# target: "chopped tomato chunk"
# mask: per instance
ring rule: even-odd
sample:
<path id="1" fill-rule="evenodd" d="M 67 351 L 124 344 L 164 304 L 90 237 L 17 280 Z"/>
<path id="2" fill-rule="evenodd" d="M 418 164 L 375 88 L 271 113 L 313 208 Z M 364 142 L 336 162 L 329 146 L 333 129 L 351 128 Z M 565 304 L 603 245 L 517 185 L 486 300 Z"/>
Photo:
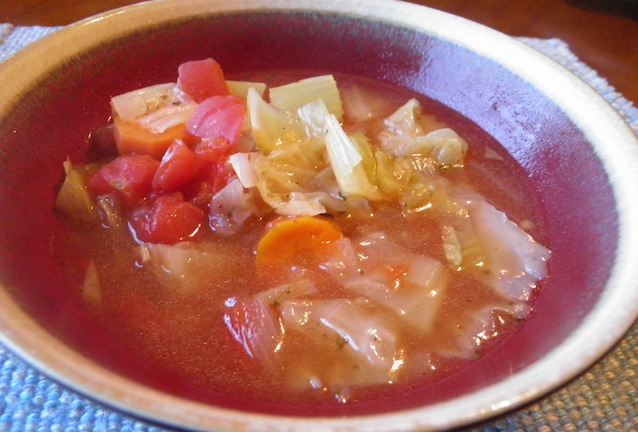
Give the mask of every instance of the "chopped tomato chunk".
<path id="1" fill-rule="evenodd" d="M 215 162 L 211 162 L 205 161 L 196 178 L 193 180 L 182 189 L 187 200 L 202 208 L 207 209 L 213 196 L 227 185 L 234 175 L 234 171 L 228 160 L 228 157 L 221 157 Z"/>
<path id="2" fill-rule="evenodd" d="M 216 162 L 223 156 L 227 154 L 234 145 L 234 144 L 222 137 L 218 137 L 213 139 L 206 139 L 201 141 L 195 146 L 194 151 L 195 153 L 201 160 L 209 162 Z"/>
<path id="3" fill-rule="evenodd" d="M 191 237 L 196 234 L 202 223 L 204 216 L 204 212 L 193 204 L 184 200 L 181 192 L 175 192 L 170 194 L 157 197 L 150 206 L 137 210 L 131 217 L 131 225 L 138 239 L 143 242 L 173 244 Z"/>
<path id="4" fill-rule="evenodd" d="M 178 85 L 180 89 L 192 97 L 198 104 L 211 96 L 226 95 L 230 94 L 223 72 L 219 64 L 211 58 L 201 60 L 191 61 L 181 64 L 178 68 Z"/>
<path id="5" fill-rule="evenodd" d="M 197 174 L 202 164 L 195 153 L 189 149 L 182 140 L 175 140 L 167 150 L 162 159 L 153 180 L 153 189 L 164 192 L 170 192 L 178 190 L 192 180 Z"/>
<path id="6" fill-rule="evenodd" d="M 153 179 L 159 167 L 159 162 L 155 159 L 148 155 L 131 154 L 131 155 L 120 156 L 99 168 L 92 176 L 87 179 L 87 186 L 90 192 L 95 196 L 102 195 L 114 192 L 129 206 L 133 206 L 140 202 L 151 192 Z"/>
<path id="7" fill-rule="evenodd" d="M 224 96 L 213 96 L 201 102 L 189 121 L 186 127 L 186 131 L 192 135 L 205 139 L 213 139 L 221 137 L 232 143 L 236 142 L 243 126 L 245 117 L 245 107 L 243 99 L 237 96 L 231 95 Z"/>

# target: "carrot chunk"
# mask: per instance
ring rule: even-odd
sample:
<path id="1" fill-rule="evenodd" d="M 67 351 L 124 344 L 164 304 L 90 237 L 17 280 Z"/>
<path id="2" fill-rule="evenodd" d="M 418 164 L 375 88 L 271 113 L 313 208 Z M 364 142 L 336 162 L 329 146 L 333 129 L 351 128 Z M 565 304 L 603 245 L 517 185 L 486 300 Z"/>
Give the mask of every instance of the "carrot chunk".
<path id="1" fill-rule="evenodd" d="M 337 225 L 332 221 L 326 218 L 318 216 L 301 216 L 290 218 L 280 218 L 271 223 L 268 230 L 259 241 L 256 252 L 256 261 L 258 270 L 265 271 L 271 270 L 276 272 L 294 266 L 303 266 L 310 267 L 318 265 L 321 261 L 327 257 L 332 249 L 327 246 L 343 237 L 342 233 Z"/>
<path id="2" fill-rule="evenodd" d="M 187 144 L 197 140 L 187 132 L 185 124 L 178 125 L 170 128 L 162 133 L 155 133 L 136 122 L 131 122 L 125 121 L 118 117 L 115 117 L 113 122 L 114 128 L 114 139 L 119 154 L 121 155 L 133 153 L 149 155 L 160 161 L 164 154 L 172 142 L 176 139 L 183 139 Z"/>

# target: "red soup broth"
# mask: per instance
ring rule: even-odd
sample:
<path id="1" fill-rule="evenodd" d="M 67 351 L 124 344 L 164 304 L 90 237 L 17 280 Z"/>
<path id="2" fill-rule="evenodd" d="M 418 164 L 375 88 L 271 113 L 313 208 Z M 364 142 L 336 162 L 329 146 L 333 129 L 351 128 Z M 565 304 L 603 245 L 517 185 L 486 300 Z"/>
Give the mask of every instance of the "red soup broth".
<path id="1" fill-rule="evenodd" d="M 381 353 L 376 359 L 353 355 L 357 343 L 367 339 L 335 330 L 337 324 L 329 322 L 336 308 L 324 307 L 329 317 L 306 320 L 316 330 L 295 338 L 295 330 L 287 329 L 282 343 L 271 352 L 254 352 L 264 347 L 247 347 L 233 333 L 229 320 L 238 304 L 282 283 L 281 273 L 256 268 L 256 247 L 276 215 L 272 213 L 249 219 L 239 233 L 223 236 L 202 227 L 195 240 L 198 255 L 190 261 L 187 273 L 176 275 L 144 262 L 144 250 L 127 228 L 115 230 L 59 217 L 65 232 L 52 245 L 64 266 L 70 290 L 60 293 L 59 303 L 74 313 L 45 317 L 69 343 L 114 371 L 164 391 L 199 401 L 249 409 L 319 415 L 346 412 L 351 407 L 398 396 L 433 385 L 471 365 L 516 332 L 525 320 L 507 310 L 513 303 L 476 278 L 477 272 L 462 272 L 446 263 L 441 232 L 442 221 L 426 210 L 405 213 L 402 202 L 380 202 L 347 214 L 335 212 L 327 219 L 356 245 L 358 256 L 367 254 L 371 264 L 357 270 L 363 279 L 385 267 L 389 281 L 400 281 L 410 265 L 398 263 L 395 255 L 426 256 L 442 265 L 446 276 L 436 313 L 426 331 L 405 323 L 400 312 L 385 307 L 381 301 L 364 302 L 366 288 L 344 288 L 324 266 L 308 265 L 299 251 L 300 265 L 289 263 L 288 273 L 294 278 L 312 279 L 312 289 L 290 299 L 283 294 L 289 313 L 319 314 L 308 306 L 314 302 L 349 299 L 362 323 L 375 316 L 394 333 L 381 335 L 382 342 L 392 340 L 395 374 L 384 370 L 381 380 L 360 369 L 361 363 L 386 361 Z M 463 166 L 439 170 L 440 177 L 454 185 L 470 185 L 473 194 L 482 197 L 542 244 L 545 238 L 542 212 L 524 172 L 493 139 L 468 119 L 430 99 L 383 83 L 336 75 L 346 109 L 344 130 L 371 132 L 382 126 L 382 120 L 355 123 L 348 115 L 349 103 L 371 103 L 373 118 L 384 119 L 411 98 L 416 98 L 422 106 L 421 124 L 432 129 L 450 127 L 469 144 Z M 475 343 L 460 349 L 456 340 L 473 325 L 470 318 L 491 305 L 490 326 L 481 327 L 481 334 L 465 336 Z M 82 289 L 88 263 L 94 264 L 100 284 L 100 302 L 87 301 Z M 235 78 L 280 85 L 306 75 L 297 73 L 248 75 Z M 531 309 L 543 282 L 538 281 L 524 301 L 525 308 Z M 267 305 L 272 308 L 284 307 L 277 298 Z M 255 320 L 254 315 L 239 313 L 241 320 Z M 370 353 L 384 349 L 372 343 Z M 380 233 L 392 240 L 389 244 L 378 237 Z M 418 259 L 414 265 L 417 275 L 421 265 Z M 364 250 L 360 243 L 372 244 Z"/>

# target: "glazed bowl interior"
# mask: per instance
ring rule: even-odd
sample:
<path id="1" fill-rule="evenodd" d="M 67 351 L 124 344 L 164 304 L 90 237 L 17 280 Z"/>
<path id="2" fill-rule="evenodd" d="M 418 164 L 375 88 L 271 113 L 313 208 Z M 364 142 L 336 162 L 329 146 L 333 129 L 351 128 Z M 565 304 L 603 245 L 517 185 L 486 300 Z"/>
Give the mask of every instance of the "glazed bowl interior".
<path id="1" fill-rule="evenodd" d="M 638 240 L 637 229 L 627 221 L 638 217 L 635 201 L 629 197 L 638 187 L 631 165 L 638 162 L 636 139 L 615 113 L 591 89 L 554 63 L 514 40 L 478 25 L 430 9 L 388 1 L 307 1 L 277 2 L 167 1 L 131 7 L 74 25 L 34 45 L 3 65 L 0 137 L 0 272 L 2 284 L 0 320 L 3 341 L 35 366 L 62 383 L 98 401 L 160 423 L 203 429 L 271 429 L 317 425 L 341 429 L 365 427 L 382 430 L 436 429 L 476 421 L 537 398 L 580 372 L 604 354 L 629 326 L 636 315 L 638 274 L 628 245 Z M 545 241 L 551 248 L 550 277 L 525 324 L 491 353 L 447 379 L 386 399 L 338 407 L 288 406 L 248 400 L 225 389 L 216 389 L 202 398 L 184 388 L 173 388 L 166 379 L 119 350 L 101 333 L 92 331 L 82 311 L 66 310 L 60 293 L 68 288 L 62 269 L 64 257 L 50 253 L 48 243 L 63 232 L 52 211 L 56 190 L 62 179 L 61 163 L 68 157 L 81 160 L 86 150 L 88 133 L 109 119 L 109 98 L 130 89 L 172 80 L 180 62 L 214 56 L 230 78 L 253 72 L 305 71 L 353 75 L 402 87 L 436 100 L 468 119 L 492 137 L 516 160 L 534 188 L 546 231 Z"/>

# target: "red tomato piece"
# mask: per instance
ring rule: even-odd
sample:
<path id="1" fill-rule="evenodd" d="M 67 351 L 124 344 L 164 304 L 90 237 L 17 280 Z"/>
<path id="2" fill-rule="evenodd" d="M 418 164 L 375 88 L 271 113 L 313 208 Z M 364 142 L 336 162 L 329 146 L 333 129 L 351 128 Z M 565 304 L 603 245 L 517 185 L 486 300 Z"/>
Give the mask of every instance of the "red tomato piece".
<path id="1" fill-rule="evenodd" d="M 192 135 L 205 139 L 215 139 L 221 137 L 232 143 L 237 141 L 243 125 L 245 117 L 245 108 L 243 99 L 237 96 L 231 95 L 225 96 L 213 96 L 201 102 L 189 121 L 186 126 L 186 131 Z"/>
<path id="2" fill-rule="evenodd" d="M 202 140 L 194 147 L 194 152 L 202 161 L 211 162 L 217 162 L 220 158 L 228 153 L 234 145 L 234 144 L 222 137 L 218 137 L 218 138 Z"/>
<path id="3" fill-rule="evenodd" d="M 207 209 L 212 197 L 229 183 L 230 179 L 235 175 L 232 167 L 227 157 L 223 157 L 214 162 L 205 162 L 197 177 L 182 189 L 186 198 L 195 205 L 203 209 Z"/>
<path id="4" fill-rule="evenodd" d="M 211 96 L 226 95 L 230 94 L 223 72 L 219 64 L 215 60 L 208 58 L 209 59 L 191 61 L 181 64 L 178 68 L 178 78 L 177 82 L 180 89 L 192 97 L 198 104 Z"/>
<path id="5" fill-rule="evenodd" d="M 160 163 L 152 183 L 154 189 L 163 192 L 170 192 L 178 190 L 192 180 L 197 175 L 202 163 L 195 153 L 181 140 L 176 140 L 169 146 Z"/>
<path id="6" fill-rule="evenodd" d="M 120 156 L 99 168 L 87 181 L 87 187 L 91 193 L 95 196 L 106 194 L 114 192 L 129 206 L 133 206 L 139 203 L 151 192 L 153 179 L 159 167 L 159 162 L 149 155 L 131 154 L 129 155 Z"/>
<path id="7" fill-rule="evenodd" d="M 132 214 L 130 222 L 138 240 L 143 242 L 173 244 L 194 236 L 202 224 L 205 212 L 193 204 L 184 200 L 181 192 L 175 192 L 170 194 L 157 197 L 150 206 L 140 209 Z"/>

